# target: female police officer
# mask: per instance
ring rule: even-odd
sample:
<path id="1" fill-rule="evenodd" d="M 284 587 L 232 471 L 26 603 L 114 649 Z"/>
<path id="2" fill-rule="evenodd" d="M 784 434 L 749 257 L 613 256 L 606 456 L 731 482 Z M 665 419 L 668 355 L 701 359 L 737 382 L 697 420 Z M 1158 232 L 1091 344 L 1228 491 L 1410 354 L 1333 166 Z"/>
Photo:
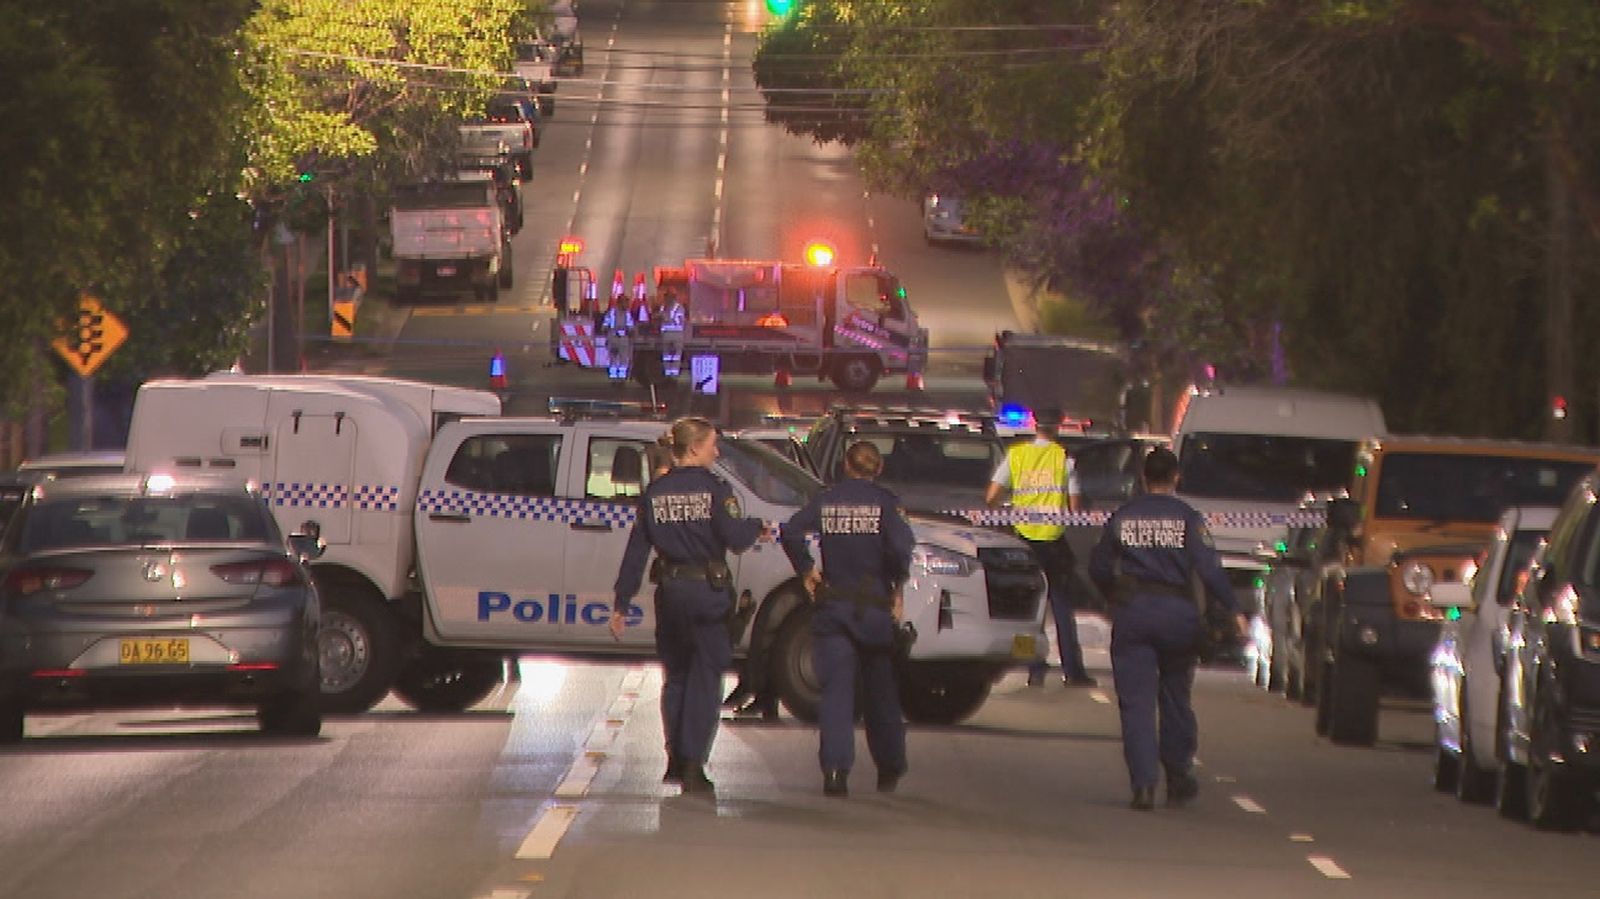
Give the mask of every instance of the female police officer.
<path id="1" fill-rule="evenodd" d="M 682 418 L 660 440 L 672 451 L 673 467 L 645 489 L 616 582 L 614 612 L 609 626 L 614 637 L 620 639 L 629 602 L 640 588 L 649 550 L 656 550 L 660 596 L 656 626 L 658 649 L 664 672 L 662 715 L 669 755 L 668 780 L 676 772 L 685 792 L 709 792 L 714 787 L 704 771 L 719 716 L 722 676 L 732 657 L 726 619 L 733 601 L 731 574 L 726 561 L 726 551 L 742 552 L 753 545 L 764 529 L 760 519 L 741 517 L 738 501 L 728 485 L 709 470 L 718 456 L 716 429 L 703 418 Z"/>
<path id="2" fill-rule="evenodd" d="M 900 589 L 909 572 L 914 537 L 893 493 L 871 482 L 882 472 L 883 460 L 875 445 L 862 441 L 849 446 L 844 456 L 845 480 L 822 491 L 784 525 L 780 537 L 784 551 L 817 603 L 812 625 L 815 663 L 821 683 L 820 758 L 826 796 L 846 796 L 848 773 L 854 758 L 854 703 L 858 670 L 863 680 L 868 747 L 877 769 L 879 791 L 892 791 L 906 770 L 905 731 L 894 675 L 892 654 Z M 806 545 L 806 536 L 817 532 L 825 568 L 818 571 Z"/>

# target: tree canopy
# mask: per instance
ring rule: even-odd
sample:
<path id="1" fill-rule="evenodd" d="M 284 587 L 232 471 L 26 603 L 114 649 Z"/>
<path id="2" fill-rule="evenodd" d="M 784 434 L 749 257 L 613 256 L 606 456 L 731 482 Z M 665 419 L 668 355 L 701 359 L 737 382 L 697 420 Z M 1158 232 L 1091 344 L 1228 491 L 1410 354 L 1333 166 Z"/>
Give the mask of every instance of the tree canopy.
<path id="1" fill-rule="evenodd" d="M 1600 276 L 1600 124 L 1600 8 L 1584 0 L 1219 0 L 1134 4 L 1097 0 L 810 0 L 804 11 L 765 35 L 754 70 L 778 121 L 800 134 L 852 143 L 869 181 L 908 194 L 931 188 L 966 192 L 985 233 L 1014 266 L 1081 299 L 1149 353 L 1151 365 L 1213 362 L 1227 379 L 1279 378 L 1378 395 L 1393 422 L 1404 428 L 1535 437 L 1544 429 L 1551 391 L 1569 392 L 1592 440 L 1598 365 L 1572 352 L 1571 337 L 1595 325 L 1595 310 L 1570 300 Z M 863 99 L 847 130 L 778 108 L 791 85 Z"/>

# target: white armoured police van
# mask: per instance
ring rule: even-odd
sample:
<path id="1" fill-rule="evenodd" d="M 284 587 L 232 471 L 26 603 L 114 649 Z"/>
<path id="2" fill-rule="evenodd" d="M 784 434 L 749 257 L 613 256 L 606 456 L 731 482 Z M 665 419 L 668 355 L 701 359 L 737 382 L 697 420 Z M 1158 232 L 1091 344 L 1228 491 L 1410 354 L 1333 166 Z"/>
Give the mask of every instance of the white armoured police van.
<path id="1" fill-rule="evenodd" d="M 492 394 L 399 381 L 337 376 L 233 377 L 154 382 L 140 389 L 129 444 L 129 467 L 223 469 L 260 481 L 285 528 L 318 523 L 329 548 L 312 566 L 326 611 L 322 641 L 324 691 L 329 709 L 355 711 L 370 707 L 390 689 L 420 709 L 465 709 L 500 681 L 503 657 L 528 653 L 641 656 L 653 655 L 653 610 L 648 587 L 636 599 L 620 644 L 608 632 L 613 586 L 639 498 L 649 479 L 643 451 L 664 429 L 662 421 L 500 416 Z M 920 634 L 902 675 L 907 717 L 928 723 L 957 721 L 977 710 L 997 675 L 1042 653 L 1043 579 L 1025 547 L 1010 535 L 913 518 L 918 543 L 904 607 Z M 730 558 L 737 589 L 758 604 L 736 647 L 741 655 L 757 633 L 770 643 L 771 673 L 785 706 L 803 719 L 814 716 L 819 690 L 810 657 L 809 609 L 791 567 L 775 541 Z M 730 484 L 747 514 L 782 523 L 822 485 L 755 442 L 725 439 L 717 470 Z"/>

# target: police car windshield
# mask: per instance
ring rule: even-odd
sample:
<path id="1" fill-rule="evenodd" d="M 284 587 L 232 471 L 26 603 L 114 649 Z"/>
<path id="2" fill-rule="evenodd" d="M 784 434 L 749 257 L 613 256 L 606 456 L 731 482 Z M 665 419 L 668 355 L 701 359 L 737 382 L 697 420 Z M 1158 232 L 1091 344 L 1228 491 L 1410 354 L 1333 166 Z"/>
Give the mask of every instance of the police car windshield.
<path id="1" fill-rule="evenodd" d="M 723 437 L 719 439 L 720 463 L 730 477 L 740 482 L 759 498 L 772 504 L 797 507 L 805 505 L 823 486 L 807 472 L 794 465 L 778 453 L 754 440 Z"/>
<path id="2" fill-rule="evenodd" d="M 1295 502 L 1308 493 L 1329 492 L 1348 487 L 1354 468 L 1356 441 L 1271 435 L 1197 433 L 1186 436 L 1180 451 L 1180 492 L 1189 496 L 1254 501 Z"/>

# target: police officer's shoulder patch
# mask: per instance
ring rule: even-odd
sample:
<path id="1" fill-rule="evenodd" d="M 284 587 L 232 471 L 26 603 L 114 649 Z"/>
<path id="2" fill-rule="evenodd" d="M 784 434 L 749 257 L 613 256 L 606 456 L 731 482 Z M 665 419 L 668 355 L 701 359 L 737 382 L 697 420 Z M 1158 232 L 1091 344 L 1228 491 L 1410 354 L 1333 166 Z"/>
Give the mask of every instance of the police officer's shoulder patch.
<path id="1" fill-rule="evenodd" d="M 732 518 L 742 518 L 742 511 L 737 496 L 730 493 L 723 501 L 723 508 L 727 515 Z"/>

